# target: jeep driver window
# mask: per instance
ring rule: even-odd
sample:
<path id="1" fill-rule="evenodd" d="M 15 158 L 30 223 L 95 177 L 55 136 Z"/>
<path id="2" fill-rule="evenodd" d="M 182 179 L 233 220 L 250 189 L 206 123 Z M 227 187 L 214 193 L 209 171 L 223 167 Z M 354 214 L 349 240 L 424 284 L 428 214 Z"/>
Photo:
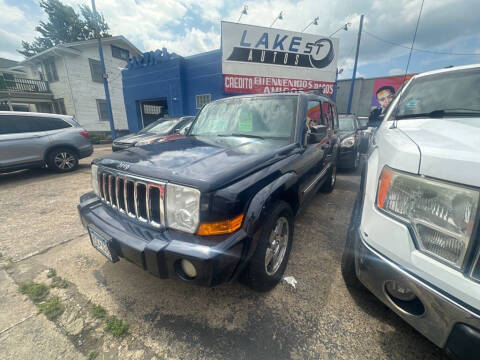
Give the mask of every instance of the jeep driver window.
<path id="1" fill-rule="evenodd" d="M 333 118 L 332 107 L 330 103 L 328 102 L 324 102 L 323 105 L 323 125 L 326 125 L 328 129 L 331 129 L 332 128 Z"/>
<path id="2" fill-rule="evenodd" d="M 310 131 L 312 127 L 321 124 L 322 109 L 319 101 L 309 101 L 308 104 L 306 120 L 307 130 L 309 130 Z"/>

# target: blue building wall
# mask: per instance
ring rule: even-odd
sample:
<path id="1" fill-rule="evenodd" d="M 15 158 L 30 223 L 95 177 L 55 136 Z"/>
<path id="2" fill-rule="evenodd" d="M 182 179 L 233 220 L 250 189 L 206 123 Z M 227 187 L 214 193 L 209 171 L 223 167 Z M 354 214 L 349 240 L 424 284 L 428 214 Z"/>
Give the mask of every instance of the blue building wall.
<path id="1" fill-rule="evenodd" d="M 169 117 L 178 117 L 184 115 L 196 115 L 199 111 L 196 107 L 196 95 L 210 94 L 213 101 L 230 95 L 224 93 L 221 59 L 221 51 L 217 50 L 183 58 L 174 54 L 168 54 L 165 49 L 147 53 L 139 58 L 130 59 L 126 69 L 122 71 L 123 89 L 125 106 L 129 129 L 132 133 L 142 129 L 142 123 L 140 105 L 142 101 L 163 98 L 167 99 Z"/>

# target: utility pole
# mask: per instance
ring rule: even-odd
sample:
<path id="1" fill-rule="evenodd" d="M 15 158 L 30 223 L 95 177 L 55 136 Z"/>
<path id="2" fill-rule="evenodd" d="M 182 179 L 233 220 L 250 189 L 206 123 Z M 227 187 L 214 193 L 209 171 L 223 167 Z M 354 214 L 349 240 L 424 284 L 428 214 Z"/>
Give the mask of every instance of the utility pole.
<path id="1" fill-rule="evenodd" d="M 351 110 L 352 101 L 354 92 L 354 88 L 356 75 L 359 53 L 361 37 L 362 29 L 363 25 L 364 15 L 361 15 L 360 21 L 359 32 L 358 31 L 357 45 L 355 59 L 352 77 L 351 85 L 348 104 L 347 111 L 348 114 L 350 114 Z"/>
<path id="2" fill-rule="evenodd" d="M 98 16 L 95 5 L 95 0 L 91 0 L 93 14 L 97 30 L 98 48 L 101 65 L 104 87 L 106 98 L 106 102 L 108 111 L 110 127 L 112 139 L 113 141 L 116 137 L 116 132 L 115 130 L 113 116 L 111 104 L 109 89 L 107 76 L 104 59 L 101 38 L 100 31 L 98 21 Z"/>

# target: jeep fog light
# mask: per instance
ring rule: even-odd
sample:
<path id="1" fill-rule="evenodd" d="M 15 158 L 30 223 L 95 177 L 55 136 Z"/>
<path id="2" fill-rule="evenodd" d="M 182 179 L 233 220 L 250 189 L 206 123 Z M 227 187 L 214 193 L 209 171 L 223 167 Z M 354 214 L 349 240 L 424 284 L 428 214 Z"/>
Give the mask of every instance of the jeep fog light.
<path id="1" fill-rule="evenodd" d="M 183 271 L 185 275 L 192 279 L 196 277 L 197 276 L 197 272 L 194 265 L 188 260 L 186 259 L 182 259 L 180 263 L 182 271 Z"/>

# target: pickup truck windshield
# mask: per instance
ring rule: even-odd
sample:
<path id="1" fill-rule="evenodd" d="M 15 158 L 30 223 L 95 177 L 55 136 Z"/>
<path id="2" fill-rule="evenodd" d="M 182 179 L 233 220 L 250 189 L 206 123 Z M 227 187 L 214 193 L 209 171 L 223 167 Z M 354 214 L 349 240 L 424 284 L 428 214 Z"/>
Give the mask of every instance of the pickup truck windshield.
<path id="1" fill-rule="evenodd" d="M 278 97 L 265 97 L 229 99 L 211 103 L 205 106 L 199 115 L 196 122 L 193 124 L 189 135 L 224 136 L 248 137 L 263 138 L 286 139 L 292 137 L 295 129 L 298 96 L 280 96 Z"/>
<path id="2" fill-rule="evenodd" d="M 393 110 L 394 118 L 399 119 L 403 119 L 421 117 L 480 117 L 480 69 L 473 69 L 471 70 L 463 70 L 444 73 L 440 73 L 417 78 L 413 80 L 399 100 L 397 108 Z"/>

